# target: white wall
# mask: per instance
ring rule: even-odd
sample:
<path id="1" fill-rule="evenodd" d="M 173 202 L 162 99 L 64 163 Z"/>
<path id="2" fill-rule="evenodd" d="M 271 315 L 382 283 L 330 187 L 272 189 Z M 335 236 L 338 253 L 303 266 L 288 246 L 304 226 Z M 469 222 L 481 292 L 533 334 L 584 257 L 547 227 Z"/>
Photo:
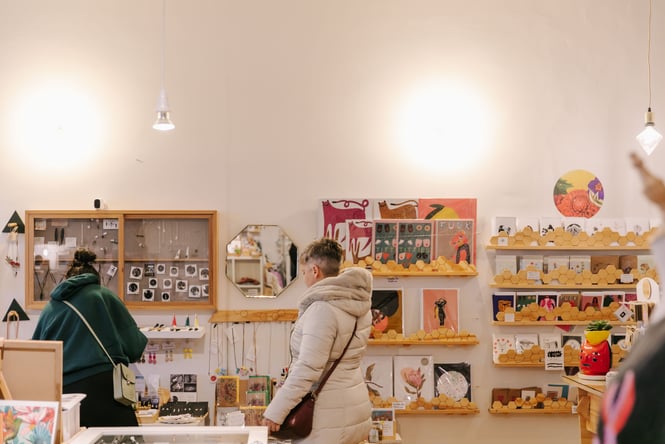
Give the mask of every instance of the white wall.
<path id="1" fill-rule="evenodd" d="M 646 57 L 648 1 L 611 0 L 560 1 L 348 0 L 263 0 L 169 0 L 167 12 L 166 85 L 177 129 L 164 135 L 150 129 L 160 84 L 161 1 L 0 0 L 0 190 L 0 221 L 29 209 L 91 209 L 93 198 L 103 198 L 112 209 L 218 209 L 220 248 L 247 224 L 278 224 L 302 247 L 316 237 L 316 202 L 322 197 L 474 197 L 478 199 L 479 278 L 451 281 L 463 291 L 462 324 L 480 336 L 480 346 L 434 352 L 473 363 L 474 395 L 482 414 L 470 417 L 405 418 L 401 422 L 410 442 L 534 442 L 572 442 L 576 434 L 576 418 L 496 418 L 486 413 L 492 386 L 541 382 L 542 371 L 497 369 L 490 366 L 490 262 L 482 247 L 487 241 L 493 215 L 539 216 L 556 215 L 551 196 L 556 179 L 571 169 L 590 169 L 604 182 L 606 201 L 598 217 L 619 217 L 627 214 L 654 217 L 658 214 L 641 198 L 639 181 L 627 162 L 648 103 Z M 443 130 L 433 142 L 440 160 L 417 154 L 426 142 L 403 142 L 404 113 L 416 91 L 428 90 L 430 98 L 450 87 L 463 96 L 450 115 L 442 107 L 416 120 L 418 124 L 440 114 Z M 304 285 L 298 281 L 278 300 L 248 300 L 221 278 L 218 309 L 294 308 Z M 665 121 L 661 88 L 665 10 L 655 5 L 652 61 L 653 102 L 657 123 Z M 23 269 L 15 278 L 8 266 L 0 266 L 0 313 L 14 298 L 24 302 Z M 192 362 L 175 359 L 173 371 L 196 371 L 205 378 L 208 366 L 207 339 L 197 345 Z M 470 139 L 447 139 L 457 127 L 472 119 L 480 151 L 470 150 Z M 411 294 L 432 282 L 404 278 L 400 284 Z M 140 324 L 171 318 L 172 313 L 136 314 Z M 29 337 L 39 312 L 32 312 L 31 321 L 21 324 L 21 337 Z M 663 146 L 648 161 L 657 172 L 665 157 Z M 202 399 L 212 399 L 211 384 L 198 390 Z M 6 251 L 5 234 L 0 237 L 0 256 Z M 471 99 L 473 117 L 464 117 Z M 455 95 L 442 99 L 445 106 L 451 104 Z"/>

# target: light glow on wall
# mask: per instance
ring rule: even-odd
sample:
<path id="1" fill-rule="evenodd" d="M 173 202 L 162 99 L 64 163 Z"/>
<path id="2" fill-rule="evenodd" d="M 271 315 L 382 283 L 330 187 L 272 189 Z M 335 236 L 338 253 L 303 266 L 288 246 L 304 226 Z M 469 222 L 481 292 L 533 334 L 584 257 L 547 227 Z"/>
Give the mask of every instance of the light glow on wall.
<path id="1" fill-rule="evenodd" d="M 43 169 L 65 172 L 87 165 L 99 150 L 101 135 L 101 120 L 94 102 L 82 89 L 69 85 L 53 82 L 29 90 L 18 96 L 14 108 L 14 121 L 11 127 L 10 147 L 15 155 L 15 159 L 35 169 Z"/>
<path id="2" fill-rule="evenodd" d="M 400 108 L 397 120 L 397 138 L 402 156 L 418 168 L 437 171 L 450 167 L 456 170 L 466 170 L 473 164 L 477 164 L 482 158 L 483 153 L 488 150 L 491 133 L 491 123 L 487 103 L 474 91 L 466 85 L 440 82 L 416 89 L 407 97 Z"/>

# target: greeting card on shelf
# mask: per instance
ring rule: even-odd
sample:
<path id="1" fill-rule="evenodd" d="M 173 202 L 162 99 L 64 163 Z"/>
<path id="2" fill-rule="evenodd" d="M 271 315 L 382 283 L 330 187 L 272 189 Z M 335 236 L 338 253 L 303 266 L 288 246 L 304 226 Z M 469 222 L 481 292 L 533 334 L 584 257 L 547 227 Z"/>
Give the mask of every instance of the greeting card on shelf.
<path id="1" fill-rule="evenodd" d="M 582 291 L 581 294 L 581 301 L 580 310 L 584 311 L 588 308 L 592 308 L 596 310 L 600 310 L 602 306 L 603 296 L 604 298 L 604 293 L 600 291 Z"/>
<path id="2" fill-rule="evenodd" d="M 507 271 L 514 275 L 518 274 L 517 273 L 517 255 L 496 255 L 495 260 L 495 274 L 500 274 Z"/>
<path id="3" fill-rule="evenodd" d="M 392 330 L 399 334 L 403 332 L 402 297 L 403 293 L 403 289 L 372 289 L 371 309 L 374 331 L 385 333 Z"/>
<path id="4" fill-rule="evenodd" d="M 570 259 L 569 269 L 574 270 L 577 274 L 581 274 L 585 270 L 590 270 L 591 266 L 591 256 L 587 255 L 580 255 L 572 256 L 571 254 Z"/>
<path id="5" fill-rule="evenodd" d="M 629 218 L 625 218 L 626 226 L 626 231 L 634 233 L 637 235 L 642 235 L 649 231 L 650 227 L 650 223 L 648 218 L 641 218 L 631 217 Z"/>
<path id="6" fill-rule="evenodd" d="M 601 270 L 605 269 L 610 266 L 612 266 L 616 269 L 618 269 L 620 265 L 619 262 L 619 255 L 595 255 L 591 256 L 590 265 L 590 269 L 592 273 L 596 274 Z"/>
<path id="7" fill-rule="evenodd" d="M 436 221 L 435 230 L 435 238 L 436 258 L 443 257 L 455 263 L 459 263 L 464 261 L 470 264 L 475 264 L 476 259 L 475 244 L 475 219 L 445 219 Z"/>
<path id="8" fill-rule="evenodd" d="M 645 275 L 651 270 L 656 270 L 656 266 L 655 259 L 653 255 L 637 255 L 637 265 L 639 272 Z"/>
<path id="9" fill-rule="evenodd" d="M 497 216 L 493 218 L 492 235 L 498 235 L 504 233 L 510 236 L 514 236 L 517 231 L 517 218 L 513 216 Z"/>
<path id="10" fill-rule="evenodd" d="M 534 333 L 519 333 L 521 334 L 516 334 L 514 338 L 515 342 L 515 349 L 517 353 L 521 354 L 535 346 L 539 344 L 538 338 L 538 334 Z"/>
<path id="11" fill-rule="evenodd" d="M 624 302 L 625 292 L 621 291 L 603 291 L 602 307 L 609 307 L 614 302 L 621 304 Z"/>
<path id="12" fill-rule="evenodd" d="M 563 227 L 563 217 L 541 217 L 539 222 L 540 230 L 541 235 L 544 235 L 551 231 L 554 231 L 556 228 Z"/>
<path id="13" fill-rule="evenodd" d="M 515 298 L 516 302 L 515 303 L 516 311 L 521 311 L 528 306 L 532 304 L 537 304 L 538 300 L 537 299 L 537 292 L 517 292 Z"/>
<path id="14" fill-rule="evenodd" d="M 546 266 L 544 272 L 551 273 L 556 270 L 561 269 L 568 270 L 569 268 L 570 260 L 569 256 L 546 256 L 546 260 L 545 264 Z"/>
<path id="15" fill-rule="evenodd" d="M 581 300 L 581 296 L 579 292 L 560 292 L 558 295 L 558 306 L 561 307 L 565 303 L 569 303 L 572 308 L 580 309 Z"/>
<path id="16" fill-rule="evenodd" d="M 552 332 L 554 333 L 538 333 L 538 343 L 540 347 L 544 350 L 552 349 L 556 348 L 557 349 L 562 347 L 562 337 L 560 333 Z"/>
<path id="17" fill-rule="evenodd" d="M 372 408 L 371 415 L 372 422 L 379 425 L 382 430 L 382 441 L 386 439 L 390 439 L 395 437 L 395 414 L 394 409 L 380 408 Z"/>
<path id="18" fill-rule="evenodd" d="M 558 294 L 555 292 L 539 292 L 537 295 L 538 306 L 545 309 L 546 313 L 546 316 L 541 316 L 538 320 L 556 320 L 556 317 L 550 316 L 548 315 L 554 311 L 554 310 L 558 305 Z"/>
<path id="19" fill-rule="evenodd" d="M 528 228 L 535 233 L 539 233 L 540 229 L 540 221 L 538 217 L 518 217 L 517 222 L 517 229 L 520 231 L 524 231 Z"/>
<path id="20" fill-rule="evenodd" d="M 581 345 L 583 341 L 582 335 L 578 334 L 565 334 L 561 336 L 561 341 L 564 347 L 568 347 L 575 351 L 579 351 L 581 349 Z"/>
<path id="21" fill-rule="evenodd" d="M 375 221 L 373 229 L 374 229 L 373 238 L 373 257 L 375 260 L 385 264 L 391 261 L 397 262 L 397 244 L 398 240 L 397 235 L 397 221 Z"/>
<path id="22" fill-rule="evenodd" d="M 459 320 L 459 289 L 444 288 L 440 289 L 427 288 L 421 290 L 420 328 L 427 333 L 437 330 L 441 327 L 447 328 L 457 333 L 460 331 Z"/>
<path id="23" fill-rule="evenodd" d="M 425 399 L 431 399 L 434 395 L 433 361 L 431 356 L 413 356 L 397 355 L 393 357 L 394 369 L 394 397 L 398 400 L 408 402 L 415 402 L 421 397 Z"/>
<path id="24" fill-rule="evenodd" d="M 389 355 L 369 355 L 365 354 L 361 362 L 361 368 L 363 372 L 368 392 L 383 399 L 387 399 L 393 396 L 393 357 Z"/>
<path id="25" fill-rule="evenodd" d="M 402 265 L 407 268 L 418 261 L 423 261 L 428 264 L 432 259 L 433 229 L 434 225 L 432 221 L 412 220 L 403 220 L 398 223 L 397 263 Z"/>
<path id="26" fill-rule="evenodd" d="M 585 231 L 586 221 L 587 219 L 583 217 L 564 217 L 563 222 L 564 230 L 574 235 L 576 235 L 584 231 Z"/>
<path id="27" fill-rule="evenodd" d="M 493 363 L 499 363 L 500 361 L 499 357 L 506 354 L 510 350 L 516 350 L 514 335 L 500 334 L 493 334 Z"/>
<path id="28" fill-rule="evenodd" d="M 442 394 L 459 402 L 463 397 L 471 402 L 471 365 L 467 362 L 461 362 L 459 363 L 434 363 L 435 390 L 434 395 L 436 397 Z"/>
<path id="29" fill-rule="evenodd" d="M 493 293 L 492 297 L 493 313 L 493 320 L 497 320 L 498 313 L 505 313 L 507 308 L 514 308 L 516 305 L 515 298 L 516 292 L 504 292 L 498 291 Z"/>

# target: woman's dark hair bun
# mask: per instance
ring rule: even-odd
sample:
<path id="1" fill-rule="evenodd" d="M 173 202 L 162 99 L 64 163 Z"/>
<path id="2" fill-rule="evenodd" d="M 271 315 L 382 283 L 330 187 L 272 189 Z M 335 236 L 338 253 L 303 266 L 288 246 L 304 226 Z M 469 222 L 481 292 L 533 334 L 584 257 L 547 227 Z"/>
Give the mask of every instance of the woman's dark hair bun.
<path id="1" fill-rule="evenodd" d="M 76 250 L 74 257 L 74 261 L 83 264 L 88 264 L 93 263 L 96 259 L 96 254 L 89 250 L 84 249 Z"/>

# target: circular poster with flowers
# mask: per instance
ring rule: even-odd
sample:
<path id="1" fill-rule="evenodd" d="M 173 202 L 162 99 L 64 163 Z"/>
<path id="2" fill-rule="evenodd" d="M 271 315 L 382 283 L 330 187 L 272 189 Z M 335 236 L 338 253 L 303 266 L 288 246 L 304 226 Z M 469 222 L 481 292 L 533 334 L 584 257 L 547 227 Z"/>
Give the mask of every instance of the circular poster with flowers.
<path id="1" fill-rule="evenodd" d="M 573 170 L 565 174 L 559 178 L 554 187 L 553 195 L 555 206 L 562 215 L 566 217 L 580 217 L 591 218 L 599 211 L 603 203 L 604 197 L 604 191 L 601 181 L 593 174 L 584 170 Z"/>

